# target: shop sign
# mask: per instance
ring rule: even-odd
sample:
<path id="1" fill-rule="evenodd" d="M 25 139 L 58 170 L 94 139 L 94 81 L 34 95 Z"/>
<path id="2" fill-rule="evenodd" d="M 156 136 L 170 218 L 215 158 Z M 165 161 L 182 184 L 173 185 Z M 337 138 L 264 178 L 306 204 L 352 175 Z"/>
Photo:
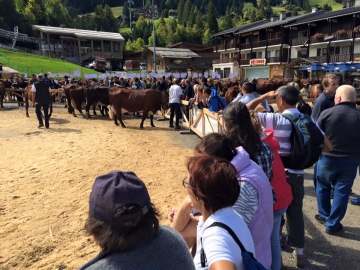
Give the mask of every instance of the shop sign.
<path id="1" fill-rule="evenodd" d="M 266 59 L 251 59 L 250 61 L 250 65 L 265 65 L 266 63 Z"/>

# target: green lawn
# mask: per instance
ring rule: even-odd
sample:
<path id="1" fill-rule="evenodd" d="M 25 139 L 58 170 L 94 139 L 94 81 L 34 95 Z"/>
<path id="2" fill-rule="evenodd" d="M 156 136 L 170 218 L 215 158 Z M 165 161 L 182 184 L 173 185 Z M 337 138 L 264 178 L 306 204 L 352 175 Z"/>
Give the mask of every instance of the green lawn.
<path id="1" fill-rule="evenodd" d="M 68 73 L 73 74 L 74 70 L 78 70 L 82 73 L 82 77 L 86 73 L 98 73 L 91 69 L 84 68 L 78 65 L 73 64 L 65 61 L 60 60 L 32 54 L 11 51 L 3 49 L 0 49 L 0 61 L 4 66 L 8 66 L 19 71 L 24 74 L 25 73 L 29 76 L 34 73 L 57 73 Z"/>
<path id="2" fill-rule="evenodd" d="M 119 29 L 120 34 L 130 33 L 131 32 L 130 27 L 123 27 Z"/>
<path id="3" fill-rule="evenodd" d="M 310 7 L 311 6 L 318 5 L 322 7 L 325 5 L 323 4 L 327 4 L 333 7 L 332 8 L 333 11 L 342 9 L 343 5 L 339 3 L 337 3 L 333 0 L 309 0 Z"/>
<path id="4" fill-rule="evenodd" d="M 115 7 L 112 7 L 111 9 L 113 13 L 113 15 L 116 19 L 118 17 L 122 14 L 123 8 L 123 6 L 119 6 Z M 94 15 L 94 12 L 93 12 L 91 13 L 90 14 L 90 15 Z"/>

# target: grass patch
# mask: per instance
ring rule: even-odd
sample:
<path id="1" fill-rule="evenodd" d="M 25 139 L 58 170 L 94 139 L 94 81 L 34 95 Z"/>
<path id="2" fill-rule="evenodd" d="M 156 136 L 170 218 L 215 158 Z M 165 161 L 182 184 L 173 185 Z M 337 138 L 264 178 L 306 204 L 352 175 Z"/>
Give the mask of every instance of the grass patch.
<path id="1" fill-rule="evenodd" d="M 123 10 L 123 6 L 119 6 L 110 8 L 112 11 L 114 17 L 116 18 L 120 16 L 122 14 Z M 94 12 L 90 13 L 88 13 L 92 16 L 96 13 Z"/>
<path id="2" fill-rule="evenodd" d="M 120 34 L 131 33 L 131 31 L 130 27 L 123 27 L 119 29 Z"/>
<path id="3" fill-rule="evenodd" d="M 339 10 L 342 9 L 343 5 L 341 3 L 337 3 L 333 0 L 309 0 L 310 7 L 311 6 L 318 5 L 322 7 L 325 5 L 323 4 L 327 4 L 331 6 L 333 11 Z"/>
<path id="4" fill-rule="evenodd" d="M 57 59 L 27 53 L 11 51 L 10 50 L 0 49 L 0 61 L 4 66 L 8 66 L 19 71 L 19 72 L 23 74 L 25 73 L 29 76 L 34 73 L 38 74 L 42 72 L 45 73 L 68 73 L 73 74 L 74 70 L 78 70 L 81 72 L 83 77 L 85 73 L 99 73 L 93 70 L 85 68 L 68 62 Z"/>

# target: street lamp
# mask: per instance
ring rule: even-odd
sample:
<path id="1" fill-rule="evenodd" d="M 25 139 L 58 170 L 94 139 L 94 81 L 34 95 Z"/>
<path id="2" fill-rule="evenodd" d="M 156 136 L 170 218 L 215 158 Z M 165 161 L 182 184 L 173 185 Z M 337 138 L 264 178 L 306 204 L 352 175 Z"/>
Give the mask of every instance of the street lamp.
<path id="1" fill-rule="evenodd" d="M 132 16 L 131 9 L 131 5 L 134 5 L 134 2 L 131 0 L 129 0 L 127 1 L 129 5 L 129 9 L 130 21 L 130 30 L 132 30 Z"/>
<path id="2" fill-rule="evenodd" d="M 154 0 L 152 0 L 152 13 L 153 29 L 153 53 L 154 69 L 155 74 L 156 72 L 156 46 L 155 41 L 156 43 L 155 32 L 155 11 Z"/>

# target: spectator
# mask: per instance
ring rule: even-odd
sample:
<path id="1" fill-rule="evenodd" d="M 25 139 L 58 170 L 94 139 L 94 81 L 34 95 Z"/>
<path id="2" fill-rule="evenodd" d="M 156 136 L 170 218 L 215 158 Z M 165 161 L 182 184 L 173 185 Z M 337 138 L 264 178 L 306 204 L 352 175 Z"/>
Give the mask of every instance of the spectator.
<path id="1" fill-rule="evenodd" d="M 32 74 L 32 76 L 29 82 L 29 84 L 33 84 L 38 81 L 37 80 L 36 74 Z"/>
<path id="2" fill-rule="evenodd" d="M 313 108 L 311 116 L 316 120 L 317 120 L 321 113 L 323 111 L 334 106 L 334 96 L 336 92 L 336 90 L 339 86 L 339 77 L 335 74 L 329 74 L 327 75 L 326 75 L 322 82 L 323 86 L 324 86 L 324 90 L 316 100 L 316 101 Z"/>
<path id="3" fill-rule="evenodd" d="M 212 269 L 215 265 L 219 269 L 244 269 L 244 265 L 240 249 L 230 234 L 222 228 L 215 226 L 208 228 L 215 222 L 220 222 L 230 227 L 238 238 L 239 238 L 245 249 L 254 254 L 255 250 L 251 235 L 242 217 L 233 210 L 232 206 L 238 198 L 240 191 L 240 187 L 237 178 L 237 173 L 235 167 L 228 162 L 223 160 L 217 160 L 211 157 L 204 155 L 200 155 L 188 159 L 187 168 L 190 176 L 183 180 L 183 184 L 186 189 L 195 208 L 199 209 L 203 215 L 199 220 L 197 237 L 198 247 L 194 260 L 196 269 L 203 269 L 205 266 Z"/>
<path id="4" fill-rule="evenodd" d="M 170 121 L 169 126 L 170 128 L 174 128 L 173 122 L 174 114 L 176 119 L 175 125 L 175 129 L 180 129 L 179 122 L 180 116 L 181 118 L 181 113 L 180 104 L 182 96 L 182 90 L 180 86 L 179 85 L 179 79 L 174 79 L 173 82 L 174 84 L 170 87 L 169 94 L 169 103 L 171 111 L 170 114 Z"/>
<path id="5" fill-rule="evenodd" d="M 15 76 L 14 81 L 11 86 L 11 88 L 16 89 L 22 88 L 22 86 L 20 82 L 18 77 L 16 77 Z M 19 91 L 21 92 L 15 92 L 19 95 L 16 95 L 16 97 L 18 102 L 18 106 L 24 106 L 23 99 L 23 92 Z"/>
<path id="6" fill-rule="evenodd" d="M 166 76 L 163 76 L 160 82 L 160 85 L 159 90 L 161 91 L 165 91 L 169 89 L 169 85 L 166 80 L 165 77 Z"/>
<path id="7" fill-rule="evenodd" d="M 351 85 L 343 85 L 336 90 L 335 99 L 335 107 L 326 110 L 321 113 L 318 119 L 319 125 L 328 137 L 334 147 L 332 151 L 321 155 L 317 165 L 317 179 L 316 194 L 318 209 L 318 213 L 315 217 L 318 221 L 326 225 L 326 233 L 331 234 L 335 234 L 343 229 L 341 221 L 345 215 L 349 198 L 351 188 L 355 179 L 360 160 L 360 111 L 356 109 L 356 91 Z M 331 189 L 332 185 L 334 188 L 334 198 L 332 204 L 330 203 Z"/>
<path id="8" fill-rule="evenodd" d="M 144 183 L 132 172 L 112 171 L 110 173 L 97 177 L 93 185 L 89 201 L 89 212 L 85 227 L 87 234 L 92 235 L 97 243 L 101 248 L 101 252 L 97 256 L 80 268 L 80 270 L 113 269 L 194 269 L 194 265 L 190 254 L 181 236 L 174 230 L 165 226 L 159 226 L 158 213 L 151 201 L 147 190 Z M 154 249 L 157 253 L 154 257 Z"/>
<path id="9" fill-rule="evenodd" d="M 183 99 L 187 101 L 194 97 L 194 90 L 189 79 L 186 79 L 185 82 L 186 87 L 184 91 Z M 189 119 L 189 106 L 185 105 L 184 106 L 185 112 L 187 119 Z"/>
<path id="10" fill-rule="evenodd" d="M 286 181 L 286 177 L 284 167 L 281 160 L 280 156 L 278 152 L 280 146 L 278 142 L 274 137 L 274 130 L 263 130 L 257 115 L 254 111 L 250 111 L 252 123 L 255 129 L 260 135 L 261 139 L 268 144 L 271 148 L 274 158 L 273 166 L 272 167 L 273 177 L 270 181 L 276 196 L 276 201 L 273 206 L 274 213 L 273 217 L 274 217 L 273 229 L 271 235 L 271 245 L 272 257 L 271 270 L 280 270 L 282 265 L 281 249 L 279 233 L 280 232 L 281 222 L 282 217 L 293 198 L 290 185 Z"/>
<path id="11" fill-rule="evenodd" d="M 274 156 L 273 155 L 270 147 L 266 143 L 261 141 L 259 135 L 255 130 L 252 124 L 249 111 L 246 106 L 246 105 L 240 102 L 235 103 L 230 103 L 224 111 L 223 118 L 224 116 L 226 134 L 235 144 L 237 147 L 242 146 L 246 151 L 249 155 L 251 159 L 261 167 L 265 173 L 269 181 L 272 179 L 272 168 Z"/>
<path id="12" fill-rule="evenodd" d="M 286 212 L 287 219 L 288 237 L 289 241 L 295 248 L 293 255 L 296 261 L 297 267 L 305 267 L 304 244 L 305 244 L 303 211 L 302 210 L 304 194 L 304 171 L 285 168 L 287 182 L 291 187 L 293 199 Z M 292 126 L 291 122 L 280 114 L 266 113 L 258 113 L 258 115 L 261 125 L 267 129 L 273 129 L 275 139 L 280 143 L 279 154 L 281 156 L 288 156 L 291 152 L 291 147 L 290 138 L 292 130 Z M 246 106 L 251 110 L 253 109 L 264 100 L 272 98 L 276 96 L 276 103 L 280 113 L 288 113 L 299 117 L 301 114 L 296 107 L 300 93 L 294 86 L 281 86 L 276 93 L 276 91 L 269 92 L 249 102 Z M 324 136 L 324 146 L 323 151 L 328 151 L 332 148 L 326 136 Z M 317 123 L 314 119 L 313 123 Z"/>
<path id="13" fill-rule="evenodd" d="M 195 149 L 197 153 L 205 154 L 217 159 L 229 161 L 234 165 L 238 173 L 240 187 L 240 193 L 233 207 L 236 212 L 241 215 L 248 226 L 252 235 L 255 247 L 256 255 L 259 262 L 269 269 L 271 262 L 271 258 L 270 237 L 273 225 L 272 210 L 272 196 L 270 184 L 266 176 L 260 167 L 250 160 L 248 153 L 241 147 L 236 148 L 231 140 L 222 134 L 214 133 L 210 133 L 204 137 L 202 141 Z M 189 247 L 193 246 L 192 238 L 196 237 L 196 229 L 198 218 L 193 216 L 197 212 L 192 207 L 187 197 L 178 210 L 174 209 L 170 214 L 169 219 L 173 218 L 172 227 L 179 231 L 187 242 Z"/>
<path id="14" fill-rule="evenodd" d="M 227 104 L 223 98 L 217 95 L 217 91 L 208 87 L 205 87 L 203 93 L 203 95 L 202 104 L 211 111 L 213 112 L 217 112 L 226 108 L 227 106 Z"/>

